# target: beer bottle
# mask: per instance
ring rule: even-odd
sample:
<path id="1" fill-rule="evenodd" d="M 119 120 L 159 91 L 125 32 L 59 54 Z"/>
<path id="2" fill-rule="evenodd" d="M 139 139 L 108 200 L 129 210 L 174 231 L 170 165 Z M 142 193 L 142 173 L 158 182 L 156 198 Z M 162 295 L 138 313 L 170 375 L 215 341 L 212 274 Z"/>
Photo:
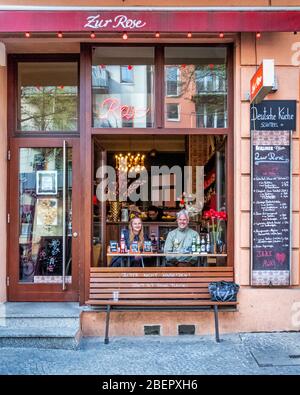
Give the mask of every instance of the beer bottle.
<path id="1" fill-rule="evenodd" d="M 121 231 L 120 247 L 120 253 L 125 253 L 126 251 L 126 247 L 124 233 L 125 232 Z"/>
<path id="2" fill-rule="evenodd" d="M 203 237 L 202 235 L 201 242 L 201 252 L 206 252 L 206 248 L 204 235 Z"/>
<path id="3" fill-rule="evenodd" d="M 206 252 L 209 253 L 210 253 L 211 249 L 210 242 L 210 237 L 209 232 L 206 237 Z"/>
<path id="4" fill-rule="evenodd" d="M 198 254 L 200 254 L 201 250 L 200 236 L 197 237 L 197 242 L 196 249 Z"/>
<path id="5" fill-rule="evenodd" d="M 192 249 L 192 253 L 196 253 L 197 252 L 196 249 L 196 237 L 193 237 L 192 240 L 192 247 L 191 245 Z"/>

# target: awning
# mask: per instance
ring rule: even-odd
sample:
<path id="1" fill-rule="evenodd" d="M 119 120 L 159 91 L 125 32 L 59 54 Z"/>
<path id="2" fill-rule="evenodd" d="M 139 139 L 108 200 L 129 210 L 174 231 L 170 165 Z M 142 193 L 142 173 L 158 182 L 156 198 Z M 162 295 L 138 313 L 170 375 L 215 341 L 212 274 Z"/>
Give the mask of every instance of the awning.
<path id="1" fill-rule="evenodd" d="M 0 12 L 0 33 L 39 32 L 82 32 L 86 31 L 105 32 L 154 32 L 158 31 L 163 33 L 182 32 L 208 33 L 213 32 L 283 32 L 300 31 L 300 10 L 275 11 L 271 10 L 237 11 L 220 10 L 194 11 L 128 11 L 124 10 L 114 11 L 98 11 L 94 10 L 88 11 L 15 11 L 9 10 Z"/>

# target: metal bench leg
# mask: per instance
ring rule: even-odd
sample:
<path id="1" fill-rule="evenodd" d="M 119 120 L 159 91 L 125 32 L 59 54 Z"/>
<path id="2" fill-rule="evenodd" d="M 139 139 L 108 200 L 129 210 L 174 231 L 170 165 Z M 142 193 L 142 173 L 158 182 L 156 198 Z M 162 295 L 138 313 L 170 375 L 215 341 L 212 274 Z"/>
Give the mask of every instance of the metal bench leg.
<path id="1" fill-rule="evenodd" d="M 216 342 L 220 342 L 219 334 L 219 330 L 218 313 L 218 306 L 216 305 L 214 305 L 214 310 L 215 326 L 215 332 Z"/>
<path id="2" fill-rule="evenodd" d="M 107 344 L 109 343 L 109 336 L 108 338 L 109 330 L 109 324 L 110 312 L 111 306 L 109 305 L 107 305 L 106 318 L 105 336 L 104 343 Z"/>

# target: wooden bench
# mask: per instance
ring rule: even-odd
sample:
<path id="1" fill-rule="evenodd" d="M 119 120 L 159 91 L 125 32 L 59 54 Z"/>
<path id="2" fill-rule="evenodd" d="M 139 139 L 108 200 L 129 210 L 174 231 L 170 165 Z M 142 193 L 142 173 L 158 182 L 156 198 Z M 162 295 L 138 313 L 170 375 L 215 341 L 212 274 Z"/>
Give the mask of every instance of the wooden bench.
<path id="1" fill-rule="evenodd" d="M 194 309 L 201 311 L 214 311 L 215 325 L 215 332 L 216 342 L 220 341 L 219 334 L 218 311 L 218 306 L 236 306 L 238 302 L 214 302 L 210 300 L 210 295 L 208 291 L 208 283 L 215 281 L 233 281 L 233 267 L 208 267 L 194 268 L 196 267 L 160 268 L 150 267 L 148 268 L 91 268 L 90 277 L 90 285 L 89 300 L 85 303 L 91 306 L 106 306 L 106 311 L 105 344 L 109 344 L 109 322 L 111 310 L 136 309 L 158 309 L 165 310 Z"/>

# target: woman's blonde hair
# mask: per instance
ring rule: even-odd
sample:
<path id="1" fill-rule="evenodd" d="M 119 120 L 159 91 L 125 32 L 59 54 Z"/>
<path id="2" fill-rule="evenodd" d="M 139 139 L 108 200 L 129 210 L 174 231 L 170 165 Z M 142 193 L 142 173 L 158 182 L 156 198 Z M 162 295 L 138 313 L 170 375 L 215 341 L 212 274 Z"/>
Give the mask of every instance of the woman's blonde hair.
<path id="1" fill-rule="evenodd" d="M 139 219 L 141 222 L 142 226 L 140 231 L 138 235 L 138 244 L 139 248 L 143 247 L 144 239 L 143 225 L 142 222 L 141 218 L 137 216 L 136 216 L 132 218 L 131 219 L 129 223 L 129 240 L 130 246 L 134 239 L 135 235 L 134 235 L 132 226 L 132 222 L 136 219 Z"/>

